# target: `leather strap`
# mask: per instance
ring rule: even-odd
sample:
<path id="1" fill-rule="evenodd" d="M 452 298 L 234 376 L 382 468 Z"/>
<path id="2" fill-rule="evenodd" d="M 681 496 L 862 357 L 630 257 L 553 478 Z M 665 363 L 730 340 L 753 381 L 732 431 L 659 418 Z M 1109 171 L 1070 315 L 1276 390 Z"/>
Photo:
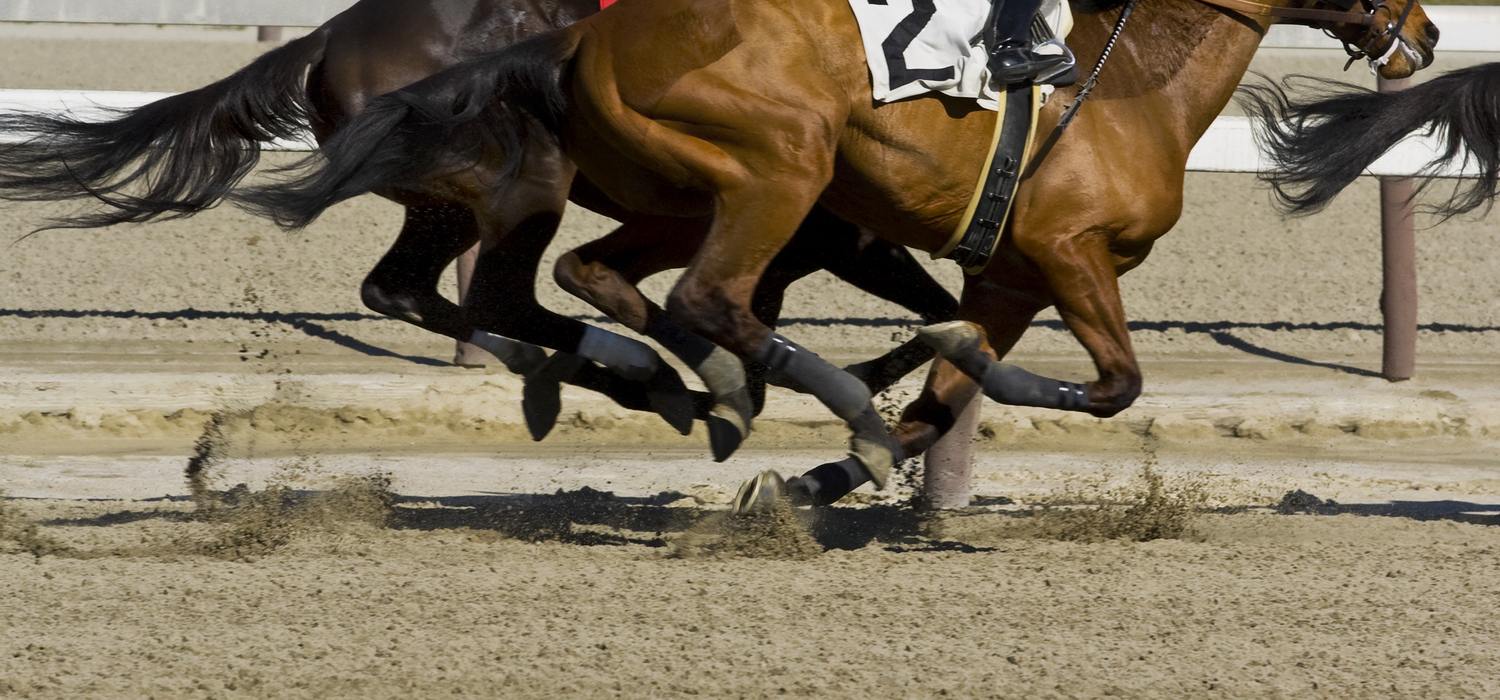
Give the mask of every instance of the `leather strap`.
<path id="1" fill-rule="evenodd" d="M 999 242 L 1009 215 L 1026 159 L 1031 150 L 1041 98 L 1041 88 L 1029 85 L 1009 86 L 1002 103 L 1003 111 L 998 115 L 987 168 L 963 218 L 949 242 L 931 257 L 954 259 L 969 275 L 978 274 L 987 265 Z"/>
<path id="2" fill-rule="evenodd" d="M 1223 8 L 1242 14 L 1252 16 L 1265 16 L 1314 22 L 1329 22 L 1369 26 L 1373 24 L 1374 12 L 1361 12 L 1281 7 L 1248 0 L 1198 0 L 1202 3 Z"/>

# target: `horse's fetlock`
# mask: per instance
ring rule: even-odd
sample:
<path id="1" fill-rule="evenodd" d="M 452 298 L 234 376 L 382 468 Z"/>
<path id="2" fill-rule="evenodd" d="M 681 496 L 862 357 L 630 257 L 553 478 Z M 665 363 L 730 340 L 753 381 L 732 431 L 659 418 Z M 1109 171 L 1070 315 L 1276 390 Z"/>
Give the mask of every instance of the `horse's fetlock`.
<path id="1" fill-rule="evenodd" d="M 1139 377 L 1096 381 L 1090 385 L 1090 394 L 1091 400 L 1088 412 L 1096 417 L 1107 418 L 1118 414 L 1133 405 L 1142 392 L 1142 385 Z"/>
<path id="2" fill-rule="evenodd" d="M 575 294 L 582 277 L 582 262 L 574 252 L 568 252 L 560 256 L 553 265 L 553 278 L 556 283 L 565 290 Z"/>
<path id="3" fill-rule="evenodd" d="M 684 329 L 717 343 L 733 329 L 733 320 L 740 317 L 721 294 L 711 291 L 698 292 L 691 289 L 684 290 L 680 284 L 668 297 L 665 309 L 669 319 Z"/>
<path id="4" fill-rule="evenodd" d="M 377 282 L 367 278 L 363 283 L 360 290 L 361 300 L 364 305 L 371 310 L 389 317 L 400 317 L 411 311 L 410 304 L 401 304 L 401 298 Z"/>

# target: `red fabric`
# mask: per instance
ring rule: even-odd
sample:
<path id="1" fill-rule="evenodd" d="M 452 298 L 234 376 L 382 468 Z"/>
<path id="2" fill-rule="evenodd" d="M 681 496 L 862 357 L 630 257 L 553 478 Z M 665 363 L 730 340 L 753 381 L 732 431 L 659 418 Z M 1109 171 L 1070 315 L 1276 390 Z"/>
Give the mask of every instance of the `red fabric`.
<path id="1" fill-rule="evenodd" d="M 600 0 L 600 10 L 606 8 L 615 2 L 617 0 Z"/>

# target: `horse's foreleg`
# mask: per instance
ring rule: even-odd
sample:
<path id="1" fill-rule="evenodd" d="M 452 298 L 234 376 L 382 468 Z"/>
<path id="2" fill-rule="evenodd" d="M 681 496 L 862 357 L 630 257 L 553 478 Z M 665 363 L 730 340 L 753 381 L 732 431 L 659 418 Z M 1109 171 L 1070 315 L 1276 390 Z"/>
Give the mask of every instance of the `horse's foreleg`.
<path id="1" fill-rule="evenodd" d="M 1047 293 L 1072 333 L 1092 356 L 1100 377 L 1085 385 L 1038 376 L 997 360 L 985 351 L 984 328 L 962 320 L 923 329 L 919 334 L 959 369 L 980 383 L 985 395 L 999 403 L 1085 412 L 1101 417 L 1113 416 L 1131 405 L 1141 392 L 1141 374 L 1130 343 L 1128 327 L 1119 293 L 1115 259 L 1105 245 L 1070 239 L 1053 244 L 1046 254 L 1029 256 L 1041 270 Z M 1012 287 L 991 287 L 1005 291 Z"/>
<path id="2" fill-rule="evenodd" d="M 642 295 L 636 285 L 644 278 L 661 271 L 687 265 L 708 227 L 707 220 L 634 216 L 609 235 L 585 245 L 560 257 L 553 272 L 558 285 L 635 331 L 651 337 L 689 365 L 703 379 L 713 399 L 703 417 L 708 427 L 712 452 L 716 461 L 727 459 L 747 436 L 754 409 L 746 384 L 745 373 L 739 359 L 705 339 L 679 327 L 669 319 L 661 308 Z"/>
<path id="3" fill-rule="evenodd" d="M 904 411 L 892 434 L 901 445 L 900 459 L 913 458 L 923 453 L 952 428 L 959 414 L 979 389 L 973 380 L 947 361 L 940 357 L 932 366 L 922 392 Z M 1037 312 L 1047 305 L 1045 296 L 1011 292 L 999 303 L 976 303 L 976 297 L 988 296 L 988 302 L 1000 301 L 992 295 L 970 294 L 966 284 L 965 305 L 959 313 L 963 317 L 977 319 L 987 330 L 988 342 L 980 345 L 979 352 L 993 358 L 1003 357 L 1019 341 Z M 821 465 L 801 476 L 788 481 L 788 489 L 795 499 L 814 505 L 830 505 L 864 483 L 865 479 L 849 460 Z"/>
<path id="4" fill-rule="evenodd" d="M 760 276 L 774 257 L 791 238 L 821 187 L 799 191 L 793 187 L 761 181 L 744 183 L 733 191 L 720 193 L 713 229 L 689 268 L 672 291 L 667 306 L 670 316 L 684 327 L 745 358 L 757 361 L 790 377 L 846 422 L 852 431 L 851 456 L 877 485 L 884 487 L 900 446 L 891 438 L 871 401 L 871 392 L 855 377 L 776 333 L 754 316 L 751 303 Z M 774 489 L 761 489 L 759 479 L 742 490 L 736 504 L 737 509 L 761 507 L 761 496 L 774 493 Z"/>

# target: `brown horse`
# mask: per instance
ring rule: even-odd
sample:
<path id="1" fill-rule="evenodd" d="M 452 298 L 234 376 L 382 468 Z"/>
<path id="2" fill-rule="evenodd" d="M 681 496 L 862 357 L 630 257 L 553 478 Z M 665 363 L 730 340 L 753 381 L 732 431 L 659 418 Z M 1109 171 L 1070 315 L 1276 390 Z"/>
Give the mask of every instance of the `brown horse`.
<path id="1" fill-rule="evenodd" d="M 507 136 L 512 173 L 522 171 L 528 143 L 557 141 L 593 184 L 632 213 L 655 216 L 665 239 L 680 234 L 703 242 L 666 304 L 669 320 L 737 354 L 785 372 L 847 422 L 854 433 L 849 460 L 817 469 L 791 486 L 803 502 L 826 502 L 867 479 L 881 485 L 895 460 L 921 453 L 951 425 L 958 410 L 980 389 L 997 401 L 1114 416 L 1139 397 L 1141 380 L 1115 278 L 1139 264 L 1179 217 L 1186 159 L 1193 145 L 1227 103 L 1267 27 L 1287 15 L 1325 28 L 1359 52 L 1382 56 L 1381 75 L 1398 79 L 1430 63 L 1437 32 L 1414 0 L 1370 6 L 1364 18 L 1306 7 L 1301 0 L 1218 0 L 1215 7 L 1193 0 L 1144 0 L 1121 35 L 1096 91 L 1065 132 L 1056 125 L 1076 91 L 1064 90 L 1041 113 L 1042 134 L 1055 129 L 1044 159 L 1027 172 L 993 263 L 966 278 L 959 321 L 924 334 L 947 360 L 936 364 L 921 397 L 907 409 L 893 436 L 885 431 L 862 383 L 760 324 L 751 310 L 756 282 L 816 202 L 894 243 L 934 252 L 947 243 L 971 196 L 995 120 L 994 114 L 941 97 L 878 105 L 872 99 L 857 28 L 845 0 L 627 0 L 576 25 L 472 61 L 379 100 L 322 149 L 325 156 L 304 178 L 257 192 L 257 202 L 301 217 L 364 188 L 387 186 L 444 164 L 428 154 L 476 122 Z M 1040 377 L 999 362 L 1040 310 L 1053 305 L 1095 362 L 1099 377 L 1083 386 Z M 1083 7 L 1069 42 L 1084 61 L 1102 56 L 1114 26 L 1131 6 Z M 742 490 L 742 504 L 758 503 L 780 480 L 765 478 Z"/>
<path id="2" fill-rule="evenodd" d="M 79 199 L 96 206 L 53 225 L 87 227 L 188 216 L 217 204 L 256 165 L 261 142 L 294 136 L 309 126 L 320 140 L 327 139 L 378 95 L 411 83 L 476 53 L 494 50 L 598 12 L 598 0 L 362 0 L 309 35 L 274 50 L 223 81 L 92 124 L 36 115 L 0 115 L 0 132 L 37 135 L 31 142 L 0 149 L 0 198 L 23 200 Z M 496 195 L 470 173 L 445 174 L 381 191 L 408 209 L 399 238 L 362 284 L 362 300 L 373 310 L 460 340 L 475 340 L 527 378 L 527 419 L 538 439 L 551 427 L 557 411 L 557 381 L 563 379 L 607 394 L 626 407 L 657 410 L 685 433 L 695 413 L 675 372 L 645 346 L 545 310 L 533 297 L 537 261 L 552 239 L 574 173 L 571 165 L 540 143 L 532 150 L 523 184 Z M 778 259 L 757 293 L 759 317 L 773 325 L 788 284 L 822 268 L 917 312 L 927 322 L 953 318 L 958 303 L 900 247 L 862 237 L 856 228 L 825 213 L 814 213 L 803 236 Z M 591 263 L 610 265 L 634 282 L 658 270 L 685 265 L 694 248 L 666 248 L 651 257 L 628 226 L 581 253 Z M 728 390 L 697 408 L 715 424 L 715 453 L 725 457 L 740 440 L 710 409 L 744 424 L 762 393 L 753 381 L 749 392 Z M 482 239 L 485 251 L 464 310 L 436 293 L 440 273 L 453 258 Z M 876 391 L 930 359 L 932 350 L 915 341 L 861 367 Z M 575 196 L 597 211 L 623 219 L 627 213 L 582 181 Z M 593 358 L 617 371 L 604 371 L 572 354 L 594 350 Z M 544 364 L 545 355 L 531 343 L 566 351 Z"/>

